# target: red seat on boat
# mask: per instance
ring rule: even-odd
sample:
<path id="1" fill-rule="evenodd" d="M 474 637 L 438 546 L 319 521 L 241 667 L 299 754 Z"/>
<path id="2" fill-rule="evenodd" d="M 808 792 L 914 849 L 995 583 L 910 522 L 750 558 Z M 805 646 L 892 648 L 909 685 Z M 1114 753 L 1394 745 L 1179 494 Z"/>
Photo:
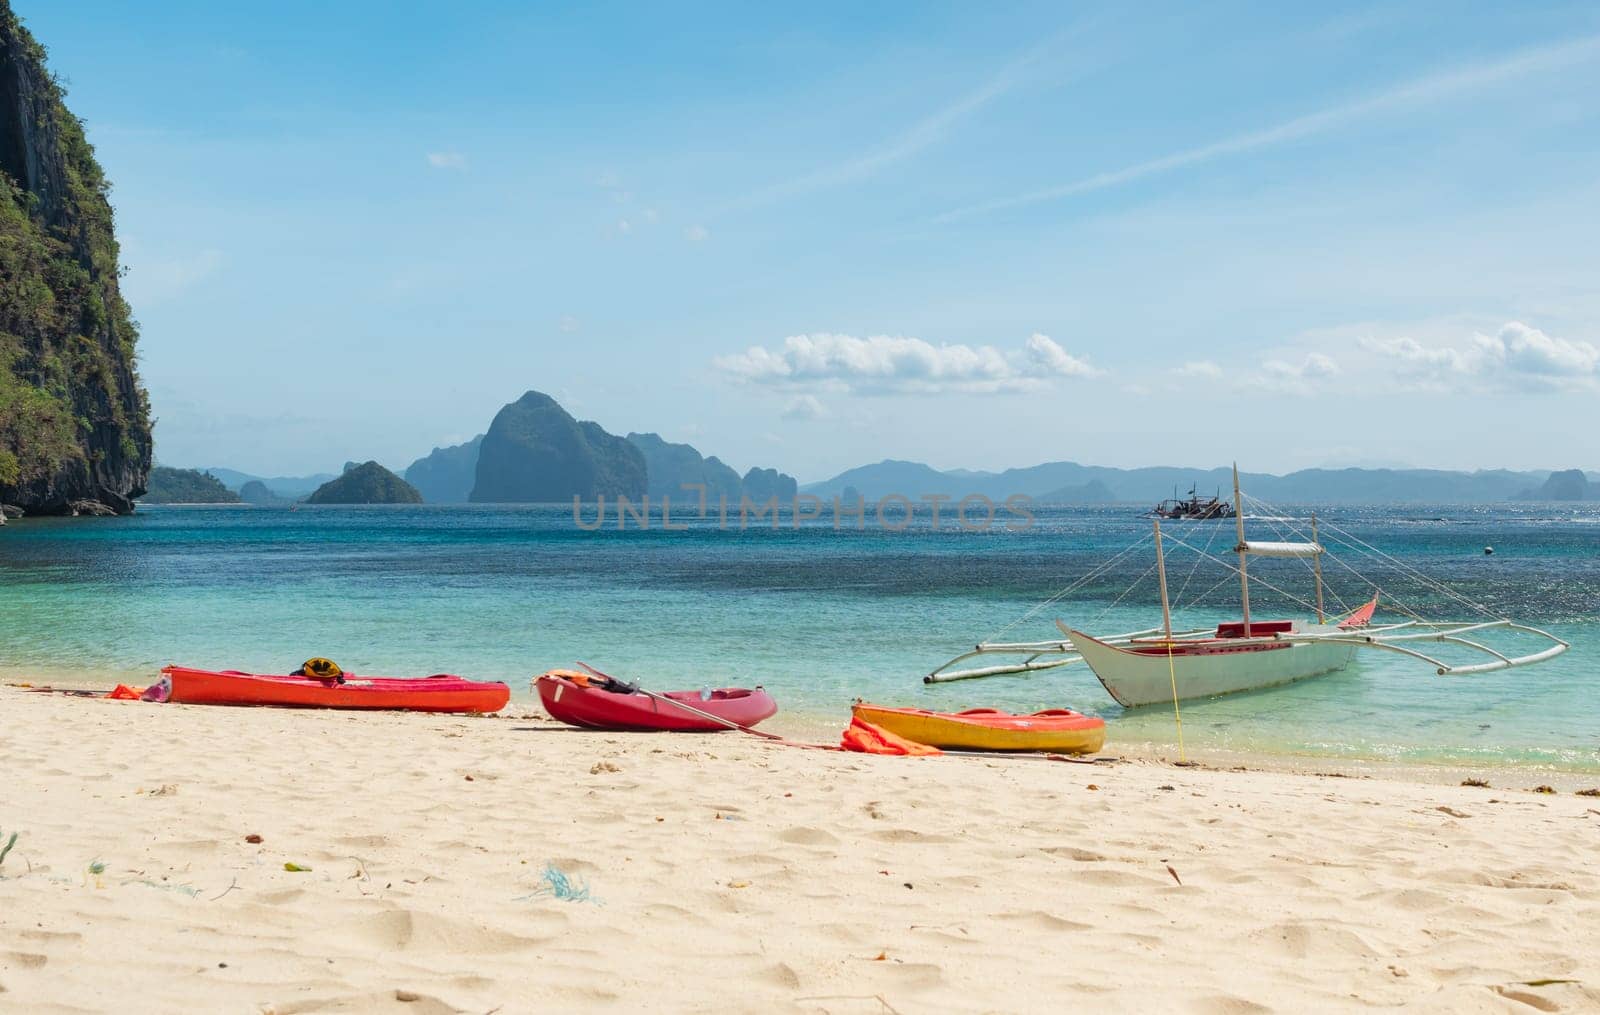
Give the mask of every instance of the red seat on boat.
<path id="1" fill-rule="evenodd" d="M 1251 620 L 1251 636 L 1261 636 L 1292 632 L 1293 622 L 1288 620 L 1266 621 Z M 1217 625 L 1216 638 L 1240 638 L 1245 636 L 1244 624 L 1241 620 L 1237 622 L 1225 622 Z"/>

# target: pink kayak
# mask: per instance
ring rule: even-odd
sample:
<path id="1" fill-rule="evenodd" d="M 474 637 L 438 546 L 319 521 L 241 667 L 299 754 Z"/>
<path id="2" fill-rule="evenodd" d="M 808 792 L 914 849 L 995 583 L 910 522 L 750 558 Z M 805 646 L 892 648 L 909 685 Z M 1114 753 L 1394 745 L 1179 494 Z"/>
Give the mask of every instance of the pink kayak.
<path id="1" fill-rule="evenodd" d="M 743 727 L 753 726 L 777 713 L 777 705 L 764 689 L 727 688 L 714 690 L 704 697 L 700 691 L 676 691 L 654 696 L 634 690 L 611 690 L 606 687 L 628 687 L 613 681 L 572 671 L 552 670 L 536 678 L 535 685 L 545 710 L 555 719 L 577 727 L 621 731 L 717 732 L 729 727 L 695 713 L 699 711 Z M 690 708 L 677 707 L 673 701 L 681 701 Z"/>

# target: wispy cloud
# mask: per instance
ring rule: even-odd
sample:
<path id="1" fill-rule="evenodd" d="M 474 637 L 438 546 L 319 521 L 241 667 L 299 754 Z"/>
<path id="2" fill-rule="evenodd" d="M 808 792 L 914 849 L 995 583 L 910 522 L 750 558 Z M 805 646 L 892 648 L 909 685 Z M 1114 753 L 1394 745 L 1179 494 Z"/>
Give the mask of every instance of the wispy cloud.
<path id="1" fill-rule="evenodd" d="M 1462 67 L 1413 80 L 1366 99 L 1338 105 L 1263 128 L 1053 186 L 948 211 L 935 217 L 935 222 L 948 222 L 992 212 L 1052 201 L 1124 185 L 1137 180 L 1315 135 L 1376 114 L 1442 101 L 1464 93 L 1534 73 L 1559 69 L 1600 56 L 1600 35 L 1593 35 L 1566 42 L 1525 49 L 1497 60 Z"/>
<path id="2" fill-rule="evenodd" d="M 466 170 L 468 162 L 465 155 L 456 151 L 438 151 L 428 153 L 426 157 L 427 164 L 434 169 L 453 170 Z"/>
<path id="3" fill-rule="evenodd" d="M 737 198 L 717 210 L 722 212 L 754 208 L 805 193 L 870 177 L 887 167 L 918 154 L 943 139 L 953 126 L 1017 87 L 1030 67 L 1059 42 L 1064 32 L 1032 47 L 987 79 L 978 87 L 868 151 L 840 162 L 818 168 L 799 176 L 767 185 Z"/>
<path id="4" fill-rule="evenodd" d="M 988 345 L 933 344 L 919 338 L 879 335 L 866 337 L 823 333 L 790 336 L 777 348 L 754 346 L 741 353 L 714 359 L 715 368 L 743 382 L 793 390 L 815 390 L 842 393 L 887 394 L 934 393 L 946 391 L 981 393 L 1033 390 L 1056 378 L 1093 376 L 1100 372 L 1084 361 L 1073 356 L 1047 336 L 1034 333 L 1020 349 L 1007 353 Z"/>
<path id="5" fill-rule="evenodd" d="M 791 399 L 786 406 L 782 414 L 783 418 L 793 420 L 808 421 L 820 418 L 826 414 L 825 408 L 822 403 L 814 394 L 801 394 Z"/>
<path id="6" fill-rule="evenodd" d="M 694 224 L 685 228 L 684 235 L 687 240 L 698 243 L 707 240 L 710 235 L 709 231 L 705 226 L 698 224 Z"/>
<path id="7" fill-rule="evenodd" d="M 136 244 L 130 243 L 129 270 L 126 287 L 135 303 L 142 305 L 155 305 L 178 298 L 213 275 L 223 266 L 225 259 L 220 250 L 206 249 L 191 254 L 167 257 L 146 257 Z"/>

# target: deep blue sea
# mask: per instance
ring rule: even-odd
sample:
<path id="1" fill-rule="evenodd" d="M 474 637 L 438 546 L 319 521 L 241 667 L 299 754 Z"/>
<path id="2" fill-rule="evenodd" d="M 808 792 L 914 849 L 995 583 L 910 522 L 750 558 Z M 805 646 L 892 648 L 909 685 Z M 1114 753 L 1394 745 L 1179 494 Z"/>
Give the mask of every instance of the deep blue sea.
<path id="1" fill-rule="evenodd" d="M 922 512 L 903 532 L 824 517 L 801 525 L 722 527 L 714 516 L 678 532 L 637 526 L 582 531 L 568 507 L 462 506 L 273 509 L 222 507 L 146 507 L 130 518 L 26 519 L 0 527 L 0 671 L 9 679 L 72 684 L 151 681 L 164 663 L 285 673 L 312 655 L 330 656 L 354 672 L 403 675 L 445 671 L 505 680 L 526 697 L 529 675 L 580 660 L 659 689 L 763 683 L 797 727 L 843 726 L 852 698 L 943 709 L 1072 707 L 1108 717 L 1113 741 L 1174 743 L 1171 710 L 1122 711 L 1081 665 L 1038 675 L 924 686 L 921 676 L 980 639 L 1031 640 L 1057 637 L 1053 619 L 1108 634 L 1155 626 L 1161 619 L 1148 540 L 1071 594 L 1041 610 L 1040 604 L 1150 534 L 1136 507 L 1036 509 L 1032 526 L 968 531 Z M 1405 564 L 1343 551 L 1327 565 L 1330 607 L 1364 601 L 1368 589 L 1345 565 L 1381 586 L 1385 598 L 1431 618 L 1475 618 L 1475 611 L 1409 575 L 1409 566 L 1487 609 L 1549 630 L 1573 643 L 1572 651 L 1543 665 L 1469 677 L 1440 678 L 1430 667 L 1385 653 L 1366 652 L 1346 671 L 1281 689 L 1183 705 L 1188 748 L 1430 763 L 1525 764 L 1600 771 L 1600 505 L 1490 507 L 1324 508 L 1321 518 Z M 1237 582 L 1180 544 L 1221 553 L 1233 545 L 1233 522 L 1168 524 L 1168 566 L 1179 627 L 1238 617 Z M 1266 583 L 1309 601 L 1313 584 L 1304 560 L 1263 560 L 1251 564 Z M 1263 586 L 1254 588 L 1254 617 L 1305 616 L 1307 608 Z M 1278 539 L 1309 507 L 1247 521 L 1253 539 Z M 1339 550 L 1337 531 L 1324 528 L 1325 542 Z"/>

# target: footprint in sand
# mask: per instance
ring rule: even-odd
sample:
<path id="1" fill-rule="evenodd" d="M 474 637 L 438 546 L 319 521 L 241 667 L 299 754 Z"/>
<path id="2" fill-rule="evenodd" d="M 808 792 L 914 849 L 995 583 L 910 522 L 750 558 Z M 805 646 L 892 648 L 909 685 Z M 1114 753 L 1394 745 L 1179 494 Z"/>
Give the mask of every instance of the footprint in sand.
<path id="1" fill-rule="evenodd" d="M 796 826 L 779 833 L 778 838 L 785 842 L 806 845 L 836 845 L 840 840 L 831 833 L 823 829 L 809 826 Z"/>

